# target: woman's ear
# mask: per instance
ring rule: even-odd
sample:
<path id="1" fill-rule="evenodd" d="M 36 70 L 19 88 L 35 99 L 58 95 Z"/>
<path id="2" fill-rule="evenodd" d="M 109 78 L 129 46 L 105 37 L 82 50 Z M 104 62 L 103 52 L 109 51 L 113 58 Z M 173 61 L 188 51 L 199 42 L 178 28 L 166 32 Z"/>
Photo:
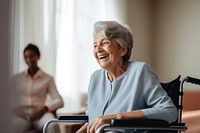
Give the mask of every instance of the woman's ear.
<path id="1" fill-rule="evenodd" d="M 127 52 L 127 47 L 122 47 L 120 51 L 121 52 L 121 56 L 124 56 Z"/>

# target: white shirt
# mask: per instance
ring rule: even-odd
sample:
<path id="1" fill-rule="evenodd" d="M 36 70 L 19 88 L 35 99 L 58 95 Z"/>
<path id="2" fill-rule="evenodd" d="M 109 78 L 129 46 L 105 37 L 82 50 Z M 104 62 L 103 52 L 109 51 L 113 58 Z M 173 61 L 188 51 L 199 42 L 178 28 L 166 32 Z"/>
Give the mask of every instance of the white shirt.
<path id="1" fill-rule="evenodd" d="M 11 96 L 12 101 L 12 105 L 17 106 L 27 106 L 27 110 L 30 114 L 35 108 L 33 107 L 42 106 L 47 106 L 49 110 L 50 111 L 54 111 L 59 108 L 63 106 L 63 101 L 56 88 L 55 81 L 54 83 L 53 77 L 47 74 L 41 70 L 39 69 L 32 79 L 28 72 L 29 71 L 25 71 L 20 73 L 13 76 L 12 81 L 12 98 Z M 48 93 L 51 99 L 51 101 L 47 103 L 46 102 L 47 97 Z"/>

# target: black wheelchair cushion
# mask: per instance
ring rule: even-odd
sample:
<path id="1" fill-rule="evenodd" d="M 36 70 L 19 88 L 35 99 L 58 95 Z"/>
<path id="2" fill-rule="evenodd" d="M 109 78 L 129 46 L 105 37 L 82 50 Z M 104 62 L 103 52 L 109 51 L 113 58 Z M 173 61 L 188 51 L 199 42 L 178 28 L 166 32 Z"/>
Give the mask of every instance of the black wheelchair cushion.
<path id="1" fill-rule="evenodd" d="M 161 83 L 161 85 L 166 92 L 168 93 L 169 97 L 171 97 L 172 100 L 176 107 L 179 108 L 179 95 L 182 94 L 178 91 L 180 91 L 180 76 L 181 78 L 180 74 L 178 77 L 170 82 L 166 83 Z"/>

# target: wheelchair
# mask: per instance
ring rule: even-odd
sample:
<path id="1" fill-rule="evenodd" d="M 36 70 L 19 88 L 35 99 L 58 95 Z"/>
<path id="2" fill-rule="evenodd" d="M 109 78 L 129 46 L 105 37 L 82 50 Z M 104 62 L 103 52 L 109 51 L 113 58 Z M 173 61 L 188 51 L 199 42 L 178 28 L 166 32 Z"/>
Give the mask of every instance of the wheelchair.
<path id="1" fill-rule="evenodd" d="M 178 114 L 178 119 L 174 122 L 169 124 L 169 123 L 163 120 L 153 119 L 132 119 L 128 120 L 118 119 L 113 119 L 110 124 L 105 124 L 101 126 L 97 129 L 96 133 L 101 133 L 105 131 L 110 131 L 118 129 L 139 130 L 147 130 L 148 133 L 181 133 L 181 131 L 183 131 L 187 130 L 187 126 L 181 121 L 182 117 L 182 111 L 183 107 L 182 103 L 183 91 L 183 86 L 184 82 L 187 82 L 200 85 L 200 79 L 193 78 L 188 76 L 186 77 L 181 81 L 180 80 L 180 74 L 178 77 L 170 82 L 166 83 L 161 83 L 161 85 L 165 90 L 167 93 L 171 98 L 173 102 L 178 109 L 179 113 Z M 88 116 L 84 115 L 70 115 L 68 116 L 61 116 L 57 119 L 50 120 L 44 125 L 43 129 L 43 133 L 47 133 L 47 129 L 50 124 L 53 123 L 87 123 L 88 121 Z"/>

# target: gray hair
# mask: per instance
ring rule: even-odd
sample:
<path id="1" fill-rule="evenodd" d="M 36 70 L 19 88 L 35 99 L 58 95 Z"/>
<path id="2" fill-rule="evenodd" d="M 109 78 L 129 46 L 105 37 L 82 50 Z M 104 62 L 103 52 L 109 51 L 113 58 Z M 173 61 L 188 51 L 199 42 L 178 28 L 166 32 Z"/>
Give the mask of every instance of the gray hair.
<path id="1" fill-rule="evenodd" d="M 127 25 L 125 26 L 115 21 L 99 21 L 94 24 L 94 30 L 93 35 L 94 35 L 98 32 L 102 32 L 106 37 L 114 39 L 120 47 L 127 47 L 127 53 L 124 55 L 123 60 L 124 61 L 128 61 L 130 58 L 132 52 L 133 44 L 133 37 L 132 33 L 130 29 Z"/>

